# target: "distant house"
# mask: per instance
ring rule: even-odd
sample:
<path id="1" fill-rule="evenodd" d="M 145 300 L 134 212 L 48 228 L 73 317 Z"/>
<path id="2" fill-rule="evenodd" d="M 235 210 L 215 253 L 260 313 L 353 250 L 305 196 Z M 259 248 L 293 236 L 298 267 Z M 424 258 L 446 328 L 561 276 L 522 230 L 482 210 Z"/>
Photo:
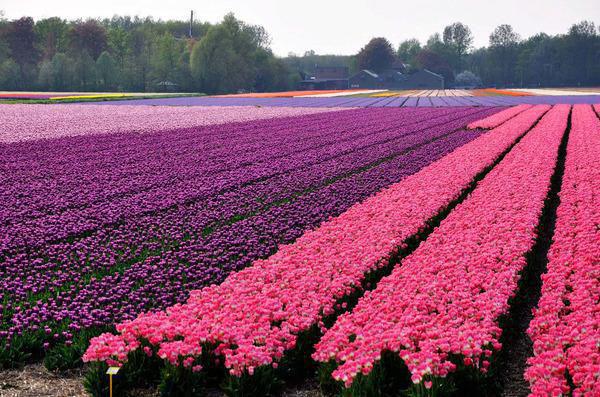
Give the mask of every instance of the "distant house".
<path id="1" fill-rule="evenodd" d="M 444 89 L 444 77 L 438 74 L 425 69 L 409 73 L 404 73 L 397 69 L 390 69 L 379 73 L 368 70 L 362 70 L 349 78 L 349 88 L 382 89 Z"/>
<path id="2" fill-rule="evenodd" d="M 166 80 L 164 81 L 160 81 L 154 84 L 157 88 L 157 91 L 162 92 L 175 92 L 178 88 L 179 86 L 180 85 L 171 81 Z"/>
<path id="3" fill-rule="evenodd" d="M 299 84 L 299 89 L 306 90 L 319 90 L 342 89 L 348 89 L 348 75 L 349 77 L 348 67 L 340 66 L 324 67 L 316 66 L 313 76 L 305 75 L 304 79 Z"/>
<path id="4" fill-rule="evenodd" d="M 348 67 L 344 66 L 327 66 L 329 67 L 315 66 L 315 77 L 319 79 L 347 79 L 349 75 L 349 71 Z"/>
<path id="5" fill-rule="evenodd" d="M 423 69 L 407 75 L 407 79 L 401 85 L 400 89 L 445 89 L 445 81 L 443 76 L 439 74 L 433 72 L 426 69 Z"/>
<path id="6" fill-rule="evenodd" d="M 364 69 L 349 78 L 349 88 L 359 88 L 372 89 L 381 88 L 383 82 L 379 74 L 366 69 Z"/>

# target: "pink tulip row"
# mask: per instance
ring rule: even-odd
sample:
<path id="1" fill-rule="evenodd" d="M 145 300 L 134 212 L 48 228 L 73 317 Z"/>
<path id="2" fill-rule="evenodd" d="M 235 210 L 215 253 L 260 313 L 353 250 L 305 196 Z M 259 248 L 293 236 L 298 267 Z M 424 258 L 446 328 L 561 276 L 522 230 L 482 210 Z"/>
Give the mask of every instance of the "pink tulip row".
<path id="1" fill-rule="evenodd" d="M 547 273 L 543 275 L 542 294 L 528 332 L 534 343 L 534 356 L 528 360 L 529 366 L 525 375 L 531 385 L 532 396 L 559 395 L 600 395 L 600 285 L 600 121 L 589 105 L 576 105 L 573 110 L 571 131 L 567 148 L 567 154 L 553 242 L 550 250 Z M 575 387 L 572 391 L 567 380 L 567 370 Z"/>
<path id="2" fill-rule="evenodd" d="M 366 274 L 385 264 L 391 253 L 404 247 L 404 241 L 419 232 L 427 222 L 461 194 L 476 175 L 488 167 L 541 117 L 550 106 L 537 106 L 523 113 L 496 129 L 463 146 L 447 156 L 361 203 L 355 205 L 342 215 L 322 224 L 318 229 L 306 233 L 293 244 L 280 247 L 279 251 L 268 259 L 255 261 L 253 266 L 231 275 L 222 284 L 191 292 L 191 296 L 185 304 L 173 306 L 165 312 L 141 315 L 136 319 L 117 326 L 119 335 L 104 334 L 93 340 L 84 357 L 84 361 L 105 361 L 111 364 L 126 361 L 128 353 L 140 347 L 140 340 L 146 340 L 156 348 L 160 357 L 175 363 L 184 358 L 190 366 L 200 353 L 200 344 L 207 342 L 217 345 L 216 353 L 224 356 L 226 366 L 232 375 L 252 374 L 257 366 L 276 365 L 286 351 L 295 347 L 298 335 L 316 325 L 322 326 L 323 318 L 335 311 L 336 301 L 359 288 Z"/>
<path id="3" fill-rule="evenodd" d="M 376 289 L 365 294 L 353 311 L 342 315 L 318 344 L 313 358 L 324 363 L 334 359 L 339 365 L 331 375 L 349 387 L 358 374 L 368 375 L 385 351 L 396 352 L 406 364 L 415 384 L 423 382 L 428 389 L 433 378 L 446 376 L 458 368 L 451 355 L 462 355 L 464 365 L 486 372 L 490 364 L 489 357 L 501 348 L 498 318 L 509 310 L 509 299 L 515 294 L 520 273 L 526 265 L 526 253 L 532 249 L 536 236 L 536 229 L 555 168 L 560 142 L 566 128 L 570 106 L 558 105 L 551 109 L 539 122 L 478 185 L 471 195 L 453 210 L 433 233 L 387 277 L 381 280 Z"/>
<path id="4" fill-rule="evenodd" d="M 334 111 L 339 109 L 330 108 L 272 107 L 238 106 L 179 107 L 165 106 L 134 106 L 130 105 L 118 106 L 83 105 L 72 104 L 64 105 L 15 105 L 0 105 L 0 118 L 3 122 L 0 126 L 0 143 L 6 143 L 71 136 L 133 132 L 143 133 L 217 124 L 313 114 Z"/>
<path id="5" fill-rule="evenodd" d="M 471 123 L 466 127 L 469 129 L 475 129 L 479 128 L 488 129 L 496 127 L 519 114 L 528 109 L 533 105 L 525 104 L 514 106 L 485 118 L 476 121 Z"/>

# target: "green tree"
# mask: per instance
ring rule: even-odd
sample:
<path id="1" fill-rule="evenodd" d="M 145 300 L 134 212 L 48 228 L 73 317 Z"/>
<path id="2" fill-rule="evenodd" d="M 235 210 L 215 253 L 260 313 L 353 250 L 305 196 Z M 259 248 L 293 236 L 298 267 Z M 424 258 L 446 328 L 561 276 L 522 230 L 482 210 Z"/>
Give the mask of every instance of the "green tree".
<path id="1" fill-rule="evenodd" d="M 470 53 L 466 60 L 467 68 L 472 71 L 475 75 L 479 76 L 484 84 L 488 82 L 488 67 L 487 62 L 488 52 L 487 48 L 482 48 L 476 49 Z"/>
<path id="2" fill-rule="evenodd" d="M 108 30 L 107 35 L 107 42 L 109 50 L 114 57 L 118 65 L 121 70 L 124 66 L 125 58 L 129 50 L 129 34 L 126 30 L 119 26 L 113 28 Z"/>
<path id="3" fill-rule="evenodd" d="M 97 82 L 98 87 L 102 90 L 107 91 L 115 87 L 115 85 L 119 80 L 117 73 L 117 69 L 115 60 L 109 52 L 103 51 L 98 58 L 95 65 Z"/>
<path id="4" fill-rule="evenodd" d="M 414 67 L 416 66 L 416 55 L 420 52 L 422 48 L 420 42 L 416 38 L 412 38 L 404 41 L 400 43 L 397 53 L 400 60 Z"/>
<path id="5" fill-rule="evenodd" d="M 525 45 L 531 47 L 531 53 L 528 60 L 528 64 L 527 68 L 528 74 L 526 82 L 530 85 L 545 86 L 555 85 L 558 81 L 558 73 L 561 65 L 558 63 L 560 48 L 558 41 L 554 40 L 544 33 L 529 39 Z"/>
<path id="6" fill-rule="evenodd" d="M 504 24 L 498 26 L 491 34 L 489 40 L 490 45 L 489 52 L 489 59 L 493 65 L 492 78 L 495 83 L 502 86 L 511 86 L 516 80 L 516 66 L 517 62 L 520 37 L 513 29 L 511 25 Z"/>
<path id="7" fill-rule="evenodd" d="M 561 65 L 563 69 L 563 78 L 573 85 L 585 85 L 592 84 L 600 71 L 597 67 L 600 60 L 600 49 L 599 38 L 596 33 L 596 28 L 594 23 L 590 21 L 582 21 L 571 26 L 567 35 L 564 37 L 563 48 L 564 53 L 568 54 L 563 61 Z"/>
<path id="8" fill-rule="evenodd" d="M 258 50 L 256 60 L 257 73 L 255 83 L 255 90 L 261 92 L 278 91 L 286 90 L 291 88 L 291 81 L 287 67 L 285 63 L 281 59 L 275 58 L 271 52 L 267 50 Z"/>
<path id="9" fill-rule="evenodd" d="M 179 85 L 176 89 L 180 91 L 182 87 L 188 90 L 192 90 L 195 89 L 195 83 L 191 73 L 190 64 L 191 51 L 196 41 L 196 40 L 192 38 L 186 41 L 180 54 L 177 62 L 176 69 L 175 77 L 176 81 Z"/>
<path id="10" fill-rule="evenodd" d="M 361 49 L 356 56 L 358 64 L 360 69 L 366 69 L 378 72 L 391 68 L 396 58 L 394 51 L 390 43 L 386 38 L 378 37 L 370 40 L 368 44 Z"/>
<path id="11" fill-rule="evenodd" d="M 126 83 L 130 90 L 141 91 L 145 91 L 150 88 L 151 63 L 152 51 L 152 42 L 153 32 L 150 26 L 146 22 L 140 26 L 132 30 L 129 43 L 130 49 L 124 72 Z"/>
<path id="12" fill-rule="evenodd" d="M 177 42 L 175 38 L 171 33 L 166 32 L 157 39 L 153 49 L 151 61 L 152 71 L 152 79 L 156 82 L 160 82 L 177 80 L 176 74 L 179 61 L 182 51 L 181 47 Z"/>
<path id="13" fill-rule="evenodd" d="M 443 41 L 452 56 L 450 60 L 453 65 L 455 70 L 463 66 L 464 58 L 471 48 L 473 41 L 473 37 L 470 28 L 466 25 L 459 22 L 452 23 L 454 24 L 446 26 L 443 32 Z"/>
<path id="14" fill-rule="evenodd" d="M 88 90 L 93 90 L 97 87 L 95 86 L 96 76 L 96 70 L 95 63 L 93 59 L 85 50 L 79 57 L 74 60 L 73 65 L 74 71 L 75 87 L 79 90 L 85 91 Z"/>
<path id="15" fill-rule="evenodd" d="M 586 37 L 594 37 L 596 34 L 596 28 L 594 22 L 585 20 L 571 26 L 567 34 L 573 36 Z"/>
<path id="16" fill-rule="evenodd" d="M 71 83 L 72 75 L 72 71 L 69 65 L 70 61 L 66 55 L 66 54 L 60 52 L 56 53 L 52 59 L 52 65 L 54 81 L 54 89 L 59 90 L 67 90 Z"/>
<path id="17" fill-rule="evenodd" d="M 43 61 L 40 67 L 38 78 L 39 83 L 42 88 L 50 89 L 58 91 L 62 91 L 66 90 L 70 87 L 72 74 L 73 73 L 69 67 L 70 61 L 64 53 L 57 52 L 52 59 Z"/>
<path id="18" fill-rule="evenodd" d="M 8 23 L 4 37 L 10 50 L 11 56 L 16 63 L 22 66 L 34 62 L 37 58 L 38 54 L 35 45 L 34 20 L 30 17 L 24 17 Z"/>
<path id="19" fill-rule="evenodd" d="M 442 36 L 438 33 L 433 33 L 428 39 L 424 48 L 429 51 L 433 52 L 441 56 L 447 56 L 449 52 L 448 46 L 442 41 Z"/>
<path id="20" fill-rule="evenodd" d="M 42 55 L 44 60 L 50 60 L 58 52 L 65 52 L 68 48 L 68 41 L 67 36 L 69 28 L 68 23 L 62 19 L 57 17 L 53 17 L 40 20 L 35 23 L 35 31 L 37 46 Z"/>
<path id="21" fill-rule="evenodd" d="M 457 58 L 455 50 L 449 43 L 445 43 L 439 33 L 435 33 L 430 36 L 423 50 L 417 55 L 416 62 L 419 68 L 426 68 L 437 73 L 444 75 L 447 84 L 453 81 L 454 75 L 457 67 Z"/>
<path id="22" fill-rule="evenodd" d="M 238 90 L 249 90 L 253 87 L 254 83 L 250 60 L 236 50 L 232 33 L 223 25 L 211 27 L 205 37 L 195 45 L 191 55 L 191 67 L 192 75 L 196 78 L 203 90 L 209 93 L 217 93 L 234 92 Z"/>
<path id="23" fill-rule="evenodd" d="M 513 30 L 512 26 L 507 24 L 497 26 L 494 30 L 490 35 L 489 40 L 490 47 L 495 47 L 504 48 L 514 46 L 520 41 L 520 36 Z"/>
<path id="24" fill-rule="evenodd" d="M 3 36 L 8 46 L 12 60 L 17 63 L 19 70 L 19 75 L 15 79 L 16 87 L 23 88 L 30 86 L 36 75 L 35 70 L 36 63 L 38 59 L 38 53 L 35 47 L 35 41 L 34 22 L 31 17 L 24 17 L 10 22 L 6 27 Z M 12 64 L 8 64 L 11 72 L 13 71 Z"/>
<path id="25" fill-rule="evenodd" d="M 41 64 L 39 68 L 38 79 L 38 83 L 41 89 L 46 90 L 52 89 L 53 81 L 53 74 L 51 61 L 45 59 Z"/>
<path id="26" fill-rule="evenodd" d="M 19 88 L 20 70 L 19 66 L 13 59 L 8 59 L 1 63 L 0 64 L 0 87 L 5 90 L 13 90 Z"/>
<path id="27" fill-rule="evenodd" d="M 80 54 L 86 52 L 95 61 L 99 56 L 107 47 L 107 36 L 105 28 L 99 24 L 96 20 L 91 19 L 84 22 L 76 22 L 71 28 L 68 34 L 72 51 Z"/>
<path id="28" fill-rule="evenodd" d="M 1 63 L 10 58 L 10 49 L 7 42 L 5 40 L 1 40 L 1 35 L 0 38 L 0 63 Z"/>
<path id="29" fill-rule="evenodd" d="M 221 23 L 210 28 L 205 36 L 194 45 L 190 59 L 191 73 L 203 90 L 209 93 L 215 93 L 234 92 L 240 90 L 253 90 L 258 76 L 261 71 L 260 57 L 263 51 L 268 50 L 269 39 L 263 28 L 245 24 L 235 18 L 233 14 L 228 14 Z"/>

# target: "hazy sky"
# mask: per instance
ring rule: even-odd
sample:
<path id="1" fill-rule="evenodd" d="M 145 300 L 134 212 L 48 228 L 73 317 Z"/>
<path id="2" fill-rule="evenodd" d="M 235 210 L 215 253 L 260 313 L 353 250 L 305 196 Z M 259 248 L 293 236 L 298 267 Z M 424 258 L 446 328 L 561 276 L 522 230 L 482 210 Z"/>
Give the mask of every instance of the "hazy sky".
<path id="1" fill-rule="evenodd" d="M 162 19 L 188 19 L 190 10 L 202 21 L 218 22 L 228 11 L 233 11 L 237 17 L 250 23 L 263 25 L 272 36 L 272 48 L 277 55 L 286 55 L 290 52 L 300 53 L 312 49 L 319 53 L 354 54 L 373 36 L 385 36 L 396 47 L 401 40 L 413 37 L 425 42 L 430 34 L 442 31 L 444 26 L 455 21 L 466 23 L 474 33 L 476 46 L 487 45 L 489 35 L 495 26 L 505 23 L 511 24 L 523 38 L 541 31 L 551 34 L 566 32 L 569 26 L 583 19 L 588 19 L 600 25 L 600 0 L 504 0 L 500 1 L 470 0 L 438 1 L 400 0 L 347 0 L 343 1 L 309 0 L 292 1 L 278 0 L 170 0 L 147 1 L 139 0 L 0 0 L 0 8 L 10 20 L 26 15 L 36 19 L 53 16 L 59 16 L 64 18 L 109 17 L 115 14 L 149 16 Z"/>

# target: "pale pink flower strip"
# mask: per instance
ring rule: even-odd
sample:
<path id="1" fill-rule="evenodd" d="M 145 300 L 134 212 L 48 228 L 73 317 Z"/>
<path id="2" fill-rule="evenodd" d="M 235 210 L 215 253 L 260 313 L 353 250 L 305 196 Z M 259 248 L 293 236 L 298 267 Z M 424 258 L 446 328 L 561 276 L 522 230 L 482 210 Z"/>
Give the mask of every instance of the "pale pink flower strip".
<path id="1" fill-rule="evenodd" d="M 174 306 L 165 312 L 141 315 L 136 320 L 118 325 L 119 340 L 103 337 L 93 339 L 84 357 L 84 361 L 104 361 L 117 358 L 123 342 L 135 351 L 141 338 L 145 339 L 158 348 L 165 357 L 173 357 L 169 354 L 170 342 L 175 339 L 184 341 L 187 347 L 207 342 L 218 343 L 217 353 L 225 355 L 225 364 L 232 374 L 239 375 L 244 371 L 252 372 L 256 366 L 272 364 L 280 359 L 285 351 L 294 347 L 299 333 L 319 323 L 327 315 L 333 312 L 336 301 L 359 287 L 366 273 L 375 269 L 410 236 L 416 234 L 428 220 L 459 196 L 477 174 L 485 169 L 541 116 L 548 110 L 550 106 L 537 106 L 513 119 L 501 127 L 482 136 L 422 170 L 361 203 L 355 205 L 342 215 L 323 224 L 318 229 L 306 233 L 293 244 L 280 247 L 279 251 L 268 259 L 256 261 L 253 266 L 229 276 L 225 283 L 192 292 L 187 304 Z"/>
<path id="2" fill-rule="evenodd" d="M 470 196 L 454 210 L 414 253 L 409 256 L 387 277 L 380 281 L 376 289 L 365 295 L 354 310 L 341 316 L 336 323 L 322 338 L 313 357 L 320 361 L 336 360 L 340 364 L 332 376 L 350 386 L 358 373 L 368 374 L 385 350 L 395 352 L 405 361 L 415 383 L 421 382 L 425 376 L 443 377 L 457 368 L 449 359 L 449 354 L 460 354 L 464 359 L 464 364 L 474 366 L 486 373 L 489 363 L 487 357 L 500 348 L 499 339 L 501 332 L 497 322 L 500 315 L 507 313 L 509 298 L 515 294 L 520 273 L 526 265 L 525 254 L 533 247 L 538 222 L 550 185 L 551 177 L 556 165 L 559 144 L 567 125 L 569 105 L 559 105 L 550 110 L 510 153 L 484 178 Z"/>
<path id="3" fill-rule="evenodd" d="M 567 148 L 567 154 L 553 242 L 549 254 L 547 273 L 543 275 L 542 294 L 528 332 L 534 343 L 534 356 L 528 360 L 529 366 L 524 376 L 531 383 L 532 396 L 566 395 L 573 391 L 573 395 L 600 395 L 600 173 L 600 121 L 589 105 L 576 105 L 573 110 L 571 131 Z M 574 391 L 569 387 L 566 376 L 567 369 L 575 386 Z"/>
<path id="4" fill-rule="evenodd" d="M 131 105 L 115 106 L 68 104 L 56 105 L 14 104 L 16 105 L 0 105 L 0 143 L 5 143 L 70 136 L 132 132 L 142 133 L 157 132 L 172 129 L 274 118 L 314 114 L 339 110 L 335 108 L 267 107 L 233 106 L 182 107 L 164 106 L 135 106 Z"/>
<path id="5" fill-rule="evenodd" d="M 486 129 L 494 128 L 519 114 L 528 109 L 529 109 L 534 105 L 525 104 L 514 106 L 490 116 L 470 123 L 467 127 L 469 129 L 475 129 L 479 128 Z"/>

